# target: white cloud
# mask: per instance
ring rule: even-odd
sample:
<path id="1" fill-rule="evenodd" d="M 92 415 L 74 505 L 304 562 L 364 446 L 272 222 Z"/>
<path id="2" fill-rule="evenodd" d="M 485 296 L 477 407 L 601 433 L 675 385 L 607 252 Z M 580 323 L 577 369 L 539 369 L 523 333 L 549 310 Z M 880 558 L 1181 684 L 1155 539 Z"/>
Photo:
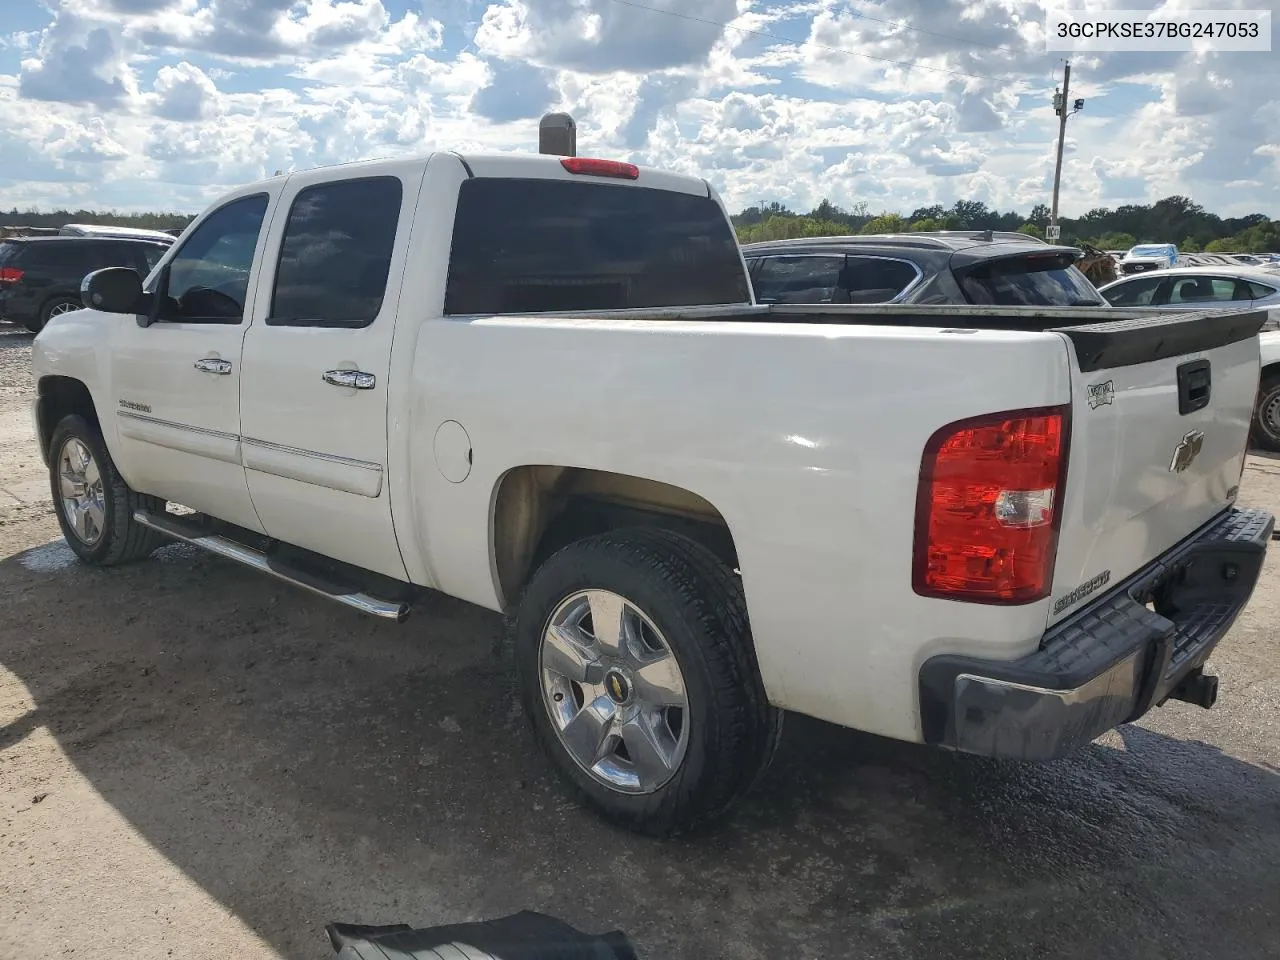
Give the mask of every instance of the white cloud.
<path id="1" fill-rule="evenodd" d="M 708 177 L 735 208 L 773 199 L 804 209 L 822 200 L 899 210 L 971 197 L 1006 210 L 1046 202 L 1058 125 L 1049 104 L 1057 57 L 1044 52 L 1042 3 L 1016 0 L 434 0 L 416 12 L 389 13 L 390 0 L 51 0 L 55 5 L 43 30 L 11 35 L 0 44 L 0 189 L 22 202 L 81 202 L 114 207 L 199 206 L 228 186 L 284 169 L 434 148 L 533 149 L 539 112 L 567 108 L 578 121 L 581 152 L 634 159 Z M 1071 92 L 1089 102 L 1069 123 L 1061 205 L 1067 214 L 1183 193 L 1221 214 L 1280 213 L 1280 56 L 1276 54 L 1102 54 L 1076 58 Z M 1124 8 L 1131 0 L 1106 0 L 1094 6 Z M 37 0 L 5 0 L 38 11 Z M 1226 0 L 1245 9 L 1253 0 Z"/>

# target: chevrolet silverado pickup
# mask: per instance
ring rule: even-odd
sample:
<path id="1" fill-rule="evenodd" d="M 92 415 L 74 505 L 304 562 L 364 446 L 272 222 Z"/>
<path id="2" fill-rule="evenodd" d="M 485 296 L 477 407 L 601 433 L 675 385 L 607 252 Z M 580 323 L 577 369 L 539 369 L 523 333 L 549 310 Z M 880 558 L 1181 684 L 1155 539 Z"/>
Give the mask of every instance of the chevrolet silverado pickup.
<path id="1" fill-rule="evenodd" d="M 1111 311 L 963 305 L 757 305 L 723 204 L 705 181 L 601 159 L 437 154 L 282 175 L 229 193 L 193 222 L 145 279 L 123 267 L 89 273 L 81 289 L 85 309 L 56 316 L 35 340 L 36 419 L 62 533 L 80 559 L 100 566 L 139 560 L 167 541 L 185 541 L 376 617 L 403 620 L 421 589 L 441 591 L 507 616 L 521 698 L 535 737 L 562 775 L 597 810 L 632 829 L 666 835 L 722 814 L 766 768 L 786 709 L 889 737 L 994 757 L 1057 758 L 1170 699 L 1212 706 L 1218 687 L 1203 665 L 1253 592 L 1273 523 L 1269 513 L 1235 507 L 1259 373 L 1259 314 L 1134 316 Z"/>

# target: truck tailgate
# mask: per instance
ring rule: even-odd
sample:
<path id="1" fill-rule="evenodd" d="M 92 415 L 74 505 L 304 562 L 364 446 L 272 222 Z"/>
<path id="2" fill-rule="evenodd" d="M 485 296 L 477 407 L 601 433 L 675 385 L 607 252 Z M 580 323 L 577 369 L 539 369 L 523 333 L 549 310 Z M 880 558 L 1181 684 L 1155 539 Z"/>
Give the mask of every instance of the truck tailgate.
<path id="1" fill-rule="evenodd" d="M 1054 330 L 1068 339 L 1071 354 L 1072 402 L 1068 465 L 1049 615 L 1051 625 L 1179 543 L 1230 506 L 1236 499 L 1259 379 L 1259 349 L 1256 334 L 1267 316 L 1264 311 L 1151 316 Z"/>

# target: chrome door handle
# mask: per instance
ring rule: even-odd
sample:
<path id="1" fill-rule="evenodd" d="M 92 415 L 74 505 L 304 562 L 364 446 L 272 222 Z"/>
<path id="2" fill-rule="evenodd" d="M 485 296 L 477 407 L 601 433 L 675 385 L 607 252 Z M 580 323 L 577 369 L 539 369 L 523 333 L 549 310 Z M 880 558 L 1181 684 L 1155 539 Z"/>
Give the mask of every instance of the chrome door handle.
<path id="1" fill-rule="evenodd" d="M 197 370 L 218 375 L 229 375 L 232 370 L 232 362 L 223 359 L 213 358 L 204 358 L 194 362 L 194 368 Z"/>
<path id="2" fill-rule="evenodd" d="M 339 369 L 325 371 L 321 377 L 325 382 L 336 386 L 361 390 L 369 390 L 375 388 L 376 378 L 374 374 L 357 370 Z"/>

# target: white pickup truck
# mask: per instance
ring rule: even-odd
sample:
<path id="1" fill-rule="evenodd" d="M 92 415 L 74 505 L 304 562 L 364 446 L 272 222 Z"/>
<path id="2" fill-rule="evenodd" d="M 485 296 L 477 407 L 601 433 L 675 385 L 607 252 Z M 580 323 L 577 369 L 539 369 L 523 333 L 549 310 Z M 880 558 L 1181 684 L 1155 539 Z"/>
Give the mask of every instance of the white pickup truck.
<path id="1" fill-rule="evenodd" d="M 990 756 L 1057 758 L 1170 698 L 1211 706 L 1217 682 L 1201 668 L 1253 591 L 1273 524 L 1270 514 L 1234 507 L 1259 375 L 1259 314 L 1140 316 L 998 307 L 756 306 L 724 207 L 705 181 L 603 160 L 440 154 L 282 175 L 230 193 L 195 221 L 145 280 L 118 267 L 87 276 L 83 310 L 57 317 L 35 340 L 36 418 L 63 534 L 83 561 L 105 565 L 140 559 L 171 538 L 189 542 L 377 616 L 403 619 L 418 587 L 440 591 L 509 615 L 523 704 L 538 739 L 562 774 L 600 811 L 636 830 L 670 834 L 720 814 L 766 767 L 787 709 L 877 734 Z"/>

